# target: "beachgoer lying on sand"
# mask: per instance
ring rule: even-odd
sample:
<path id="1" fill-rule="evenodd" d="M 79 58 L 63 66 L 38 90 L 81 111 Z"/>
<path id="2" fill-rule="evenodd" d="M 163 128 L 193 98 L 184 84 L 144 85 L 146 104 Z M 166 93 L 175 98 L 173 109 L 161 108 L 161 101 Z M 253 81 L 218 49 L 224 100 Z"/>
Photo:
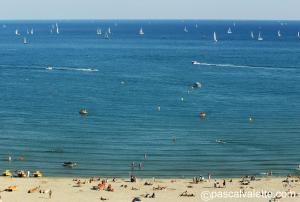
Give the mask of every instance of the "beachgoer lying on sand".
<path id="1" fill-rule="evenodd" d="M 40 187 L 36 187 L 27 191 L 29 192 L 27 193 L 31 193 L 38 192 L 40 191 Z"/>
<path id="2" fill-rule="evenodd" d="M 119 187 L 127 188 L 129 186 L 127 185 L 123 185 L 123 184 Z"/>
<path id="3" fill-rule="evenodd" d="M 155 193 L 154 193 L 151 195 L 147 193 L 148 194 L 142 195 L 141 194 L 142 197 L 147 198 L 155 198 Z"/>
<path id="4" fill-rule="evenodd" d="M 13 185 L 14 186 L 9 186 L 9 187 L 4 190 L 8 192 L 16 191 L 17 190 L 17 186 Z"/>
<path id="5" fill-rule="evenodd" d="M 147 182 L 145 182 L 144 185 L 147 186 L 152 186 L 154 184 Z"/>
<path id="6" fill-rule="evenodd" d="M 153 190 L 164 190 L 168 187 L 165 186 L 162 186 L 158 185 L 158 187 L 153 187 Z"/>
<path id="7" fill-rule="evenodd" d="M 100 190 L 104 190 L 105 188 L 105 184 L 101 183 L 103 184 L 98 184 L 99 191 Z"/>
<path id="8" fill-rule="evenodd" d="M 107 188 L 107 191 L 112 192 L 115 190 L 113 189 L 111 184 L 109 184 Z"/>
<path id="9" fill-rule="evenodd" d="M 100 200 L 104 201 L 109 199 L 107 198 L 105 198 L 101 196 Z"/>
<path id="10" fill-rule="evenodd" d="M 133 187 L 132 187 L 132 188 L 130 189 L 135 191 L 140 189 Z"/>
<path id="11" fill-rule="evenodd" d="M 192 193 L 190 194 L 186 191 L 184 192 L 181 194 L 180 193 L 180 197 L 194 197 L 196 196 Z"/>

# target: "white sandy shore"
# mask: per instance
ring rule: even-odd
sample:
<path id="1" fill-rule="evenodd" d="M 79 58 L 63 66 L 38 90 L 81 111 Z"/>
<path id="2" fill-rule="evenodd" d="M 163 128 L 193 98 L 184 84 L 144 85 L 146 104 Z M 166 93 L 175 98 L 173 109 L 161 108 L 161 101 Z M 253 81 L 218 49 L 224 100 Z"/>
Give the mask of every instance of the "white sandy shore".
<path id="1" fill-rule="evenodd" d="M 141 197 L 141 201 L 170 202 L 174 202 L 178 201 L 183 202 L 188 201 L 195 202 L 206 201 L 200 196 L 207 193 L 220 192 L 225 193 L 229 191 L 235 191 L 238 193 L 243 188 L 248 195 L 255 192 L 259 193 L 263 191 L 271 192 L 275 195 L 276 192 L 283 192 L 285 193 L 290 190 L 300 193 L 300 179 L 295 177 L 291 178 L 289 184 L 281 182 L 286 179 L 282 177 L 278 178 L 273 177 L 267 178 L 263 178 L 257 181 L 251 181 L 249 185 L 241 185 L 240 179 L 235 179 L 231 182 L 227 179 L 225 188 L 214 188 L 214 180 L 193 184 L 192 180 L 184 179 L 176 179 L 176 182 L 171 182 L 171 179 L 158 179 L 154 181 L 149 179 L 140 179 L 135 183 L 128 182 L 128 180 L 118 179 L 114 182 L 110 179 L 108 179 L 108 184 L 112 184 L 114 191 L 110 192 L 104 190 L 98 191 L 90 189 L 94 186 L 96 186 L 101 182 L 95 181 L 90 184 L 88 179 L 81 179 L 81 182 L 87 181 L 79 187 L 74 187 L 75 183 L 72 178 L 22 178 L 0 177 L 0 189 L 5 190 L 9 185 L 17 185 L 17 190 L 12 192 L 1 191 L 2 202 L 41 202 L 45 201 L 62 202 L 88 202 L 101 201 L 99 197 L 107 198 L 107 201 L 118 202 L 131 202 L 134 197 Z M 208 197 L 209 201 L 220 201 L 224 202 L 229 201 L 247 201 L 245 202 L 259 201 L 268 202 L 269 198 L 257 198 L 253 197 L 247 198 L 218 198 L 212 199 Z M 26 193 L 31 189 L 40 186 L 40 190 L 52 190 L 53 194 L 51 199 L 49 199 L 49 194 L 45 194 L 37 192 L 33 193 Z M 300 201 L 300 196 L 294 197 L 289 196 L 278 200 L 283 202 L 292 201 Z M 194 197 L 179 196 L 185 191 L 196 196 Z M 155 193 L 155 198 L 145 198 L 141 196 L 147 194 Z M 163 190 L 153 190 L 153 188 L 159 186 L 167 188 Z M 150 186 L 143 185 L 146 181 L 154 184 Z M 223 179 L 219 179 L 220 184 L 222 185 Z M 126 189 L 120 185 L 127 185 Z M 136 188 L 138 190 L 132 190 L 132 187 Z"/>

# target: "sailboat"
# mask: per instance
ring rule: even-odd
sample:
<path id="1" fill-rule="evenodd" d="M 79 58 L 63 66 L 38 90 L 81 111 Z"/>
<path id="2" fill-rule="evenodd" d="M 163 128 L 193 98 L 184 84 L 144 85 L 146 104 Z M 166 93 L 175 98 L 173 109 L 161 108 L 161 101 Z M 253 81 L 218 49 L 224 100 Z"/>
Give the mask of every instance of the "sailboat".
<path id="1" fill-rule="evenodd" d="M 300 32 L 297 33 L 298 38 L 300 38 Z"/>
<path id="2" fill-rule="evenodd" d="M 263 41 L 263 37 L 262 37 L 260 32 L 259 31 L 258 40 L 259 41 Z"/>
<path id="3" fill-rule="evenodd" d="M 254 39 L 254 34 L 251 30 L 251 34 L 250 34 L 252 39 Z"/>
<path id="4" fill-rule="evenodd" d="M 59 34 L 60 33 L 59 30 L 58 23 L 56 23 L 55 27 L 56 25 L 56 33 Z"/>
<path id="5" fill-rule="evenodd" d="M 23 43 L 26 44 L 28 44 L 28 42 L 25 36 L 23 39 Z"/>
<path id="6" fill-rule="evenodd" d="M 139 35 L 144 35 L 144 33 L 142 27 L 141 27 L 139 31 Z"/>
<path id="7" fill-rule="evenodd" d="M 218 42 L 217 35 L 215 31 L 213 34 L 214 42 Z"/>
<path id="8" fill-rule="evenodd" d="M 198 28 L 198 24 L 197 25 L 196 23 L 195 28 Z"/>
<path id="9" fill-rule="evenodd" d="M 97 35 L 102 35 L 102 31 L 99 27 L 97 30 Z"/>
<path id="10" fill-rule="evenodd" d="M 282 36 L 280 31 L 279 29 L 277 33 L 278 37 L 281 37 Z"/>
<path id="11" fill-rule="evenodd" d="M 34 33 L 34 32 L 33 28 L 31 28 L 30 33 L 32 36 Z"/>
<path id="12" fill-rule="evenodd" d="M 17 35 L 21 35 L 20 34 L 18 30 L 17 28 L 15 31 L 16 36 Z"/>
<path id="13" fill-rule="evenodd" d="M 107 31 L 108 34 L 111 34 L 111 28 L 109 27 Z"/>
<path id="14" fill-rule="evenodd" d="M 104 39 L 109 39 L 109 34 L 106 32 L 104 36 Z"/>
<path id="15" fill-rule="evenodd" d="M 184 32 L 186 32 L 187 34 L 188 30 L 186 26 L 184 28 Z"/>
<path id="16" fill-rule="evenodd" d="M 230 27 L 229 28 L 227 32 L 227 34 L 232 34 L 232 31 Z"/>
<path id="17" fill-rule="evenodd" d="M 27 35 L 31 34 L 30 33 L 28 29 L 27 30 Z"/>

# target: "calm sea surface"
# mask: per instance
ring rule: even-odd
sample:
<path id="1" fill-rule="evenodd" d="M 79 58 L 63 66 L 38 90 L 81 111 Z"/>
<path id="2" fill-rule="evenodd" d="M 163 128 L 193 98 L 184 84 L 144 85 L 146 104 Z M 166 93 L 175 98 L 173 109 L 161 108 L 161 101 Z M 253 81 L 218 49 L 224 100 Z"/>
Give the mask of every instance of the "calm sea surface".
<path id="1" fill-rule="evenodd" d="M 131 162 L 142 162 L 143 169 L 134 173 L 138 176 L 175 177 L 205 175 L 210 171 L 216 176 L 240 176 L 246 174 L 261 174 L 271 169 L 275 175 L 285 175 L 289 173 L 300 173 L 295 168 L 300 162 L 300 41 L 296 34 L 300 29 L 300 22 L 256 21 L 181 21 L 57 21 L 60 34 L 56 33 L 56 21 L 0 21 L 0 170 L 11 169 L 39 169 L 48 176 L 128 176 Z M 78 167 L 71 169 L 62 168 L 63 161 L 74 161 L 78 163 Z M 202 89 L 190 89 L 193 82 L 202 82 Z M 87 108 L 90 114 L 85 117 L 79 115 L 80 108 Z M 104 34 L 110 26 L 112 33 L 109 40 L 104 39 Z M 199 112 L 207 112 L 207 119 L 199 119 Z M 213 43 L 213 31 L 217 33 L 218 43 Z M 102 36 L 96 36 L 96 28 L 101 28 Z M 139 36 L 138 32 L 142 26 L 145 36 Z M 258 31 L 262 36 L 264 41 L 257 41 Z M 199 61 L 200 65 L 191 65 L 193 60 Z M 218 139 L 224 140 L 225 144 L 217 144 Z M 34 35 L 25 33 L 32 28 Z M 18 160 L 19 156 L 25 156 L 25 161 Z M 22 44 L 25 36 L 29 44 Z M 10 164 L 7 156 L 12 156 L 13 160 Z M 227 34 L 229 26 L 233 33 Z M 17 28 L 21 35 L 14 34 Z M 279 29 L 282 37 L 276 36 Z M 255 40 L 249 35 L 254 32 Z M 183 32 L 186 25 L 188 32 Z M 146 161 L 143 154 L 147 154 Z M 249 122 L 251 116 L 253 121 Z"/>

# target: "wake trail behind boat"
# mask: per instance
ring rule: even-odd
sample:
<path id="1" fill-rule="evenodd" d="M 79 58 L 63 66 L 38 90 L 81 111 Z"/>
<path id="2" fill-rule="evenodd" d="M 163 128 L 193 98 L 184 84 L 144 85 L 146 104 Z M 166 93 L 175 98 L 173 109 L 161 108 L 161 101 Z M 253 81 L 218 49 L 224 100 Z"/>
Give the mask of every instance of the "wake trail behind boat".
<path id="1" fill-rule="evenodd" d="M 241 68 L 258 69 L 275 70 L 297 70 L 296 67 L 280 67 L 264 66 L 257 66 L 243 65 L 227 64 L 219 64 L 209 63 L 199 62 L 195 63 L 195 62 L 192 64 L 197 65 L 207 66 L 220 67 L 224 67 L 237 68 Z"/>
<path id="2" fill-rule="evenodd" d="M 98 69 L 90 68 L 81 68 L 65 67 L 47 67 L 46 70 L 54 70 L 69 71 L 80 71 L 91 72 L 95 72 L 99 71 Z"/>

